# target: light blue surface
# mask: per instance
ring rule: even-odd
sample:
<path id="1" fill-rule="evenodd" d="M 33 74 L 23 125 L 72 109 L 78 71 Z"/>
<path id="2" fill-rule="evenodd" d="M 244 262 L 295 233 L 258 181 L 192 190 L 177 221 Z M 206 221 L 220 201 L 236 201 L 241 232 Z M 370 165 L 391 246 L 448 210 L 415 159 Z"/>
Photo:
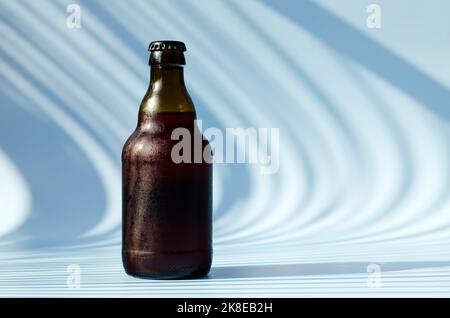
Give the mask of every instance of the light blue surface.
<path id="1" fill-rule="evenodd" d="M 450 26 L 448 1 L 376 1 L 381 7 L 382 29 L 368 29 L 366 8 L 372 1 L 354 0 L 336 1 L 77 1 L 81 8 L 81 29 L 66 28 L 66 7 L 73 1 L 0 1 L 0 67 L 1 73 L 0 114 L 0 296 L 402 296 L 450 296 Z M 209 279 L 182 281 L 146 281 L 125 276 L 120 261 L 121 184 L 120 155 L 123 144 L 135 127 L 138 106 L 148 84 L 148 42 L 163 39 L 183 40 L 187 46 L 186 81 L 204 127 L 275 127 L 280 129 L 280 171 L 274 175 L 262 175 L 257 165 L 215 165 L 214 187 L 214 263 Z M 67 288 L 68 265 L 77 263 L 81 269 L 81 288 Z M 379 264 L 381 288 L 368 288 L 368 264 Z"/>

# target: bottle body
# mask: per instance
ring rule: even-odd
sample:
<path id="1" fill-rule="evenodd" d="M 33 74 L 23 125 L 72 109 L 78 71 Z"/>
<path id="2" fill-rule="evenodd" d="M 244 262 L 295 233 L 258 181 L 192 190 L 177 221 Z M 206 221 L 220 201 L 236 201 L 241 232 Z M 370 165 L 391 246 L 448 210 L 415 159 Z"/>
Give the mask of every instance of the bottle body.
<path id="1" fill-rule="evenodd" d="M 164 279 L 169 279 L 200 276 L 206 275 L 210 269 L 212 257 L 212 164 L 202 160 L 196 163 L 192 161 L 176 163 L 172 157 L 172 148 L 180 141 L 172 139 L 172 132 L 178 128 L 184 128 L 193 137 L 200 133 L 195 123 L 196 116 L 194 108 L 186 92 L 178 92 L 173 83 L 162 78 L 158 89 L 157 79 L 153 78 L 153 82 L 141 105 L 138 124 L 136 130 L 128 139 L 124 146 L 122 154 L 122 195 L 123 209 L 122 232 L 122 256 L 124 267 L 127 273 L 134 276 Z M 202 148 L 206 147 L 209 143 L 203 139 Z M 180 107 L 180 103 L 191 104 Z"/>

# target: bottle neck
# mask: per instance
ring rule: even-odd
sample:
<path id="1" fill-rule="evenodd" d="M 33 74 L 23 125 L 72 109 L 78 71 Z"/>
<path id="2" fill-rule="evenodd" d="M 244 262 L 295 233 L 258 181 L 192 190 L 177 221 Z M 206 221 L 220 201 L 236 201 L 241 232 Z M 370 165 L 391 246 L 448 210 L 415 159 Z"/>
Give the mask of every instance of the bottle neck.
<path id="1" fill-rule="evenodd" d="M 139 116 L 139 122 L 143 122 L 145 117 L 152 116 L 157 113 L 177 112 L 191 112 L 195 113 L 195 108 L 190 97 L 185 85 L 182 65 L 166 64 L 151 65 L 150 84 L 146 94 L 143 99 L 140 107 Z"/>
<path id="2" fill-rule="evenodd" d="M 170 91 L 173 93 L 183 92 L 186 91 L 185 83 L 184 78 L 183 66 L 179 65 L 154 65 L 151 67 L 150 80 L 150 90 L 151 94 L 159 93 L 163 91 Z"/>

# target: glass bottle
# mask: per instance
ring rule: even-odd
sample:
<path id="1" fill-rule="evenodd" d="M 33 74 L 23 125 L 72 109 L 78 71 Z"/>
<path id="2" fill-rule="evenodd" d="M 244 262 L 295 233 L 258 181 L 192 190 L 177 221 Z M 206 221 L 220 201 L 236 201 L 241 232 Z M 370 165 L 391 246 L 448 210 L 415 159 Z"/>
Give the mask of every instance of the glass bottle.
<path id="1" fill-rule="evenodd" d="M 194 105 L 185 86 L 183 73 L 185 44 L 177 41 L 158 41 L 149 44 L 151 73 L 149 87 L 140 105 L 137 128 L 125 143 L 122 154 L 122 193 L 123 197 L 122 252 L 123 265 L 127 273 L 133 276 L 166 279 L 202 276 L 209 272 L 212 258 L 212 169 L 211 158 L 203 157 L 203 150 L 208 153 L 209 143 L 201 134 L 195 122 L 196 116 Z M 189 133 L 192 139 L 189 147 L 182 150 L 180 154 L 185 156 L 187 151 L 191 150 L 191 160 L 174 159 L 173 149 L 181 141 L 173 138 L 173 132 L 177 128 Z M 195 137 L 200 138 L 201 152 L 201 160 L 195 159 Z"/>

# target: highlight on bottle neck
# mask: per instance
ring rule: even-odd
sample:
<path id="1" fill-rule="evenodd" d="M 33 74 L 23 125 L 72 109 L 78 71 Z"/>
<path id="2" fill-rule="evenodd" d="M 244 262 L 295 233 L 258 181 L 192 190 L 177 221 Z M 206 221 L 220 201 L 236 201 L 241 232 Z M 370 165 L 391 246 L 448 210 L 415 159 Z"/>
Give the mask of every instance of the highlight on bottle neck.
<path id="1" fill-rule="evenodd" d="M 179 41 L 155 41 L 150 43 L 148 50 L 150 51 L 149 66 L 162 65 L 186 65 L 185 61 L 184 52 L 186 51 L 186 47 L 184 43 Z"/>
<path id="2" fill-rule="evenodd" d="M 166 87 L 166 88 L 170 89 L 173 93 L 178 91 L 178 89 L 185 89 L 184 78 L 183 66 L 179 65 L 171 64 L 160 64 L 151 66 L 150 79 L 151 87 L 154 92 L 156 92 Z"/>

